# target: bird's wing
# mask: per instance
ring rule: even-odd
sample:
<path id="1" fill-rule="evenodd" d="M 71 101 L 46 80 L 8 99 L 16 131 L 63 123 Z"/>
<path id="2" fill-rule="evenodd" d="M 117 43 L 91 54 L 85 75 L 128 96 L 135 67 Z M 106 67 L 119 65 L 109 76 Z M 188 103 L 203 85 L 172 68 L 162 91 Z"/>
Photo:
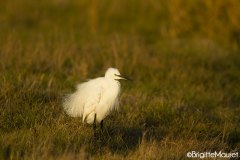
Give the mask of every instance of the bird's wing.
<path id="1" fill-rule="evenodd" d="M 88 115 L 94 112 L 95 112 L 96 107 L 100 102 L 103 90 L 102 87 L 92 87 L 91 90 L 92 91 L 87 98 L 84 104 L 83 113 L 83 117 L 82 121 L 84 122 L 85 118 L 87 118 Z"/>
<path id="2" fill-rule="evenodd" d="M 93 111 L 94 111 L 94 107 L 98 104 L 101 98 L 102 89 L 101 85 L 95 85 L 102 81 L 101 77 L 97 79 L 91 80 L 87 82 L 82 83 L 77 86 L 77 91 L 72 94 L 71 94 L 64 99 L 63 106 L 68 115 L 72 116 L 73 117 L 81 117 L 83 116 L 84 118 L 88 115 Z"/>

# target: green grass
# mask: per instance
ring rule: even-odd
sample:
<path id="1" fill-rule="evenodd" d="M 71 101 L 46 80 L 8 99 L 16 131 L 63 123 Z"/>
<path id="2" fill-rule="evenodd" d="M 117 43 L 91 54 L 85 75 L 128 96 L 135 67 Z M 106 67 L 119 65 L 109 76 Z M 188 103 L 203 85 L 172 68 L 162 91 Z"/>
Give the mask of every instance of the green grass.
<path id="1" fill-rule="evenodd" d="M 21 1 L 14 0 L 7 2 L 0 2 L 0 126 L 0 159 L 75 159 L 79 158 L 92 159 L 186 159 L 186 153 L 193 150 L 198 151 L 218 151 L 235 152 L 240 150 L 240 57 L 239 53 L 240 35 L 239 31 L 240 21 L 239 2 L 233 0 L 225 1 L 192 1 L 188 0 L 184 1 L 173 0 L 169 1 L 132 1 L 118 0 L 114 1 L 106 0 L 61 1 L 55 0 L 50 2 L 45 0 L 38 2 L 25 0 Z M 62 108 L 62 97 L 67 93 L 73 92 L 76 84 L 87 79 L 104 75 L 105 70 L 110 66 L 119 68 L 120 72 L 131 78 L 133 82 L 123 82 L 120 109 L 106 118 L 104 133 L 99 130 L 97 140 L 93 138 L 93 132 L 91 126 L 81 124 L 81 118 L 72 118 L 66 115 Z"/>

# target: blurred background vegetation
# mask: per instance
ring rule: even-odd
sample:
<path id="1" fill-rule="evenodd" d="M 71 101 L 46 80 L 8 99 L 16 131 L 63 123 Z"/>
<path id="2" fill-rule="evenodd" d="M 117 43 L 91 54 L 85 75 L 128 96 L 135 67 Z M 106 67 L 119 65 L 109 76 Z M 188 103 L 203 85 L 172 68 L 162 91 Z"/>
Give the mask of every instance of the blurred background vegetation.
<path id="1" fill-rule="evenodd" d="M 86 0 L 79 1 L 55 0 L 49 1 L 43 0 L 39 2 L 34 2 L 26 0 L 21 1 L 14 0 L 1 3 L 1 37 L 8 35 L 13 32 L 18 32 L 19 35 L 27 39 L 39 36 L 47 36 L 52 37 L 56 34 L 60 37 L 71 39 L 71 38 L 84 39 L 80 37 L 105 36 L 115 34 L 121 34 L 141 37 L 146 41 L 150 43 L 156 43 L 162 40 L 180 38 L 198 38 L 216 41 L 223 44 L 239 45 L 239 27 L 240 7 L 235 0 L 231 0 L 227 1 L 223 0 L 215 1 L 198 0 L 194 1 L 186 0 L 177 0 L 163 1 L 151 0 L 147 2 L 135 2 L 134 0 L 124 1 L 119 0 L 113 1 L 105 0 L 101 1 L 95 0 L 86 1 Z"/>
<path id="2" fill-rule="evenodd" d="M 0 1 L 0 158 L 49 159 L 53 158 L 74 159 L 81 156 L 106 159 L 120 159 L 125 158 L 136 159 L 143 158 L 185 158 L 187 152 L 192 150 L 201 151 L 217 150 L 236 151 L 240 149 L 240 84 L 240 1 L 232 0 L 170 0 L 166 1 L 162 0 L 137 1 L 133 0 L 43 0 L 39 1 L 25 0 Z M 121 109 L 106 120 L 107 129 L 106 134 L 95 143 L 91 138 L 92 132 L 90 126 L 82 126 L 79 119 L 74 119 L 65 115 L 61 107 L 61 99 L 63 95 L 74 90 L 74 85 L 89 78 L 93 78 L 104 74 L 105 70 L 111 66 L 119 68 L 122 73 L 132 78 L 133 83 L 123 83 L 123 89 Z"/>

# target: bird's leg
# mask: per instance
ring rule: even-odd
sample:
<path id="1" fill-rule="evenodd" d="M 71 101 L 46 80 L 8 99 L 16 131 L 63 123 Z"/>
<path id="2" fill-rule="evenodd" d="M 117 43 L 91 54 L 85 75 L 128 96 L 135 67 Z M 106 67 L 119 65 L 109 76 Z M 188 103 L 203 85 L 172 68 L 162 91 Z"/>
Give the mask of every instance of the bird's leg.
<path id="1" fill-rule="evenodd" d="M 95 114 L 94 117 L 93 126 L 94 138 L 98 137 L 97 136 L 96 131 L 97 126 L 96 123 L 97 114 Z"/>
<path id="2" fill-rule="evenodd" d="M 96 138 L 96 115 L 95 113 L 94 118 L 93 126 L 94 134 L 94 138 Z"/>
<path id="3" fill-rule="evenodd" d="M 103 119 L 100 123 L 101 129 L 102 132 L 103 130 Z"/>
<path id="4" fill-rule="evenodd" d="M 93 129 L 95 132 L 96 130 L 96 113 L 94 116 Z"/>

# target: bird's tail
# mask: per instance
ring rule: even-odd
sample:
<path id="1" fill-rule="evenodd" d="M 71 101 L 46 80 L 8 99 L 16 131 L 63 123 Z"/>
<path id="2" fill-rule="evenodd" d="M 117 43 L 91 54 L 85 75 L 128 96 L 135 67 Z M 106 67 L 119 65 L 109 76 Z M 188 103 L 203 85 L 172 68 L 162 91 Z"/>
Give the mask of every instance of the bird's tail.
<path id="1" fill-rule="evenodd" d="M 83 113 L 83 104 L 82 106 L 81 101 L 78 97 L 76 93 L 74 94 L 66 95 L 63 100 L 63 107 L 66 112 L 69 116 L 76 117 L 81 117 Z"/>

